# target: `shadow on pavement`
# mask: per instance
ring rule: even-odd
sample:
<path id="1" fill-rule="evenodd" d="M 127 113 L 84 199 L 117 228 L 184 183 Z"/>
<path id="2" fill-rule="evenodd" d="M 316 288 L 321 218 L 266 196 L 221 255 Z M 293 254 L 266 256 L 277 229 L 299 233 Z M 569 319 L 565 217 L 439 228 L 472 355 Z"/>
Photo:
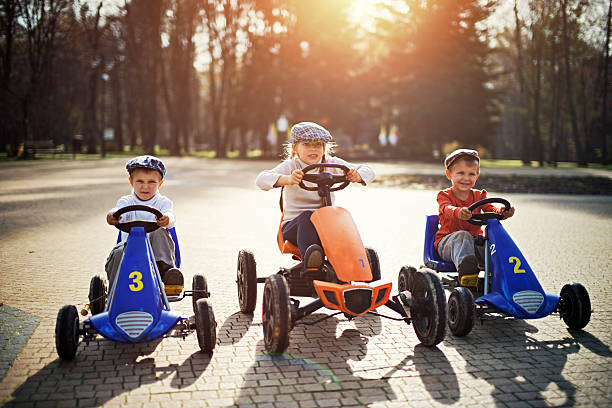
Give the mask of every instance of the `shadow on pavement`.
<path id="1" fill-rule="evenodd" d="M 467 337 L 454 341 L 456 350 L 467 362 L 466 370 L 474 377 L 483 379 L 494 387 L 491 395 L 497 407 L 505 407 L 509 404 L 527 405 L 531 403 L 543 405 L 554 402 L 554 405 L 571 406 L 575 404 L 575 385 L 562 374 L 569 355 L 579 351 L 580 346 L 574 339 L 567 337 L 559 340 L 541 341 L 530 336 L 531 333 L 537 333 L 538 329 L 524 320 L 516 319 L 500 319 L 487 322 L 482 330 L 473 330 Z M 542 394 L 552 390 L 556 395 Z"/>
<path id="2" fill-rule="evenodd" d="M 170 386 L 177 389 L 183 389 L 195 383 L 206 370 L 211 360 L 212 355 L 208 353 L 204 353 L 198 350 L 189 356 L 181 365 L 176 368 L 176 374 L 172 379 Z"/>
<path id="3" fill-rule="evenodd" d="M 414 360 L 418 370 L 432 369 L 432 365 L 446 373 L 446 388 L 453 395 L 459 395 L 458 383 L 450 362 L 439 349 L 420 345 L 415 348 L 414 355 L 408 355 L 400 362 L 393 366 L 382 366 L 376 362 L 367 362 L 365 369 L 353 369 L 349 361 L 362 362 L 367 358 L 370 336 L 382 333 L 381 317 L 368 315 L 352 320 L 359 329 L 344 329 L 338 338 L 335 333 L 340 320 L 334 317 L 329 318 L 313 326 L 296 326 L 291 335 L 291 344 L 286 353 L 279 355 L 265 353 L 263 341 L 257 342 L 255 362 L 246 372 L 240 394 L 234 403 L 240 407 L 284 401 L 288 406 L 299 405 L 303 402 L 307 405 L 326 406 L 355 405 L 362 406 L 393 401 L 399 399 L 389 382 L 395 373 L 402 370 L 409 361 Z M 438 392 L 440 387 L 431 387 L 424 381 L 425 388 L 438 403 L 449 404 L 456 402 L 456 397 L 443 396 Z M 320 313 L 315 313 L 304 320 L 314 321 L 327 315 Z M 411 371 L 408 376 L 417 378 L 418 374 Z M 375 375 L 379 378 L 364 378 Z"/>
<path id="4" fill-rule="evenodd" d="M 569 334 L 573 337 L 576 342 L 585 347 L 592 352 L 600 356 L 607 357 L 612 357 L 612 352 L 609 346 L 605 344 L 600 340 L 596 337 L 586 331 L 580 330 L 572 330 L 568 328 L 567 330 Z"/>
<path id="5" fill-rule="evenodd" d="M 217 341 L 219 345 L 231 345 L 235 344 L 241 340 L 249 329 L 253 320 L 253 314 L 248 315 L 241 312 L 236 312 L 225 319 L 222 326 L 217 330 Z"/>
<path id="6" fill-rule="evenodd" d="M 58 358 L 31 376 L 11 394 L 14 399 L 5 406 L 32 406 L 35 402 L 54 401 L 61 405 L 63 400 L 73 404 L 78 400 L 78 406 L 101 406 L 117 396 L 147 385 L 161 382 L 177 371 L 176 363 L 160 367 L 156 366 L 154 357 L 139 358 L 154 352 L 161 340 L 138 344 L 125 344 L 111 342 L 105 339 L 100 338 L 89 342 L 89 346 L 81 345 L 74 361 L 63 361 Z"/>

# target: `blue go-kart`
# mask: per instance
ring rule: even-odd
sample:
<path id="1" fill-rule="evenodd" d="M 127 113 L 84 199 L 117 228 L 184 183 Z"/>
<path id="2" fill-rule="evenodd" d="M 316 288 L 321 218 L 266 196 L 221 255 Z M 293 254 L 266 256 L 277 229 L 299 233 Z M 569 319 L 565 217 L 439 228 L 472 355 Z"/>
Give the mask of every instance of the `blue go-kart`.
<path id="1" fill-rule="evenodd" d="M 111 289 L 107 294 L 106 282 L 99 276 L 94 276 L 90 283 L 88 306 L 92 315 L 81 323 L 75 306 L 67 305 L 61 308 L 57 317 L 55 332 L 57 354 L 61 359 L 72 360 L 75 356 L 81 338 L 87 343 L 99 334 L 110 340 L 123 343 L 139 343 L 151 341 L 162 337 L 174 330 L 183 337 L 195 327 L 200 348 L 205 352 L 212 352 L 216 342 L 216 325 L 205 277 L 199 274 L 194 275 L 192 290 L 180 293 L 176 296 L 167 296 L 152 250 L 149 238 L 147 234 L 159 228 L 155 222 L 139 220 L 116 224 L 118 229 L 129 234 L 119 269 Z M 192 296 L 195 324 L 186 317 L 170 310 L 169 303 L 182 300 L 187 296 Z M 116 218 L 129 211 L 144 211 L 152 213 L 158 218 L 163 215 L 157 209 L 140 205 L 123 207 L 113 214 Z M 175 244 L 177 267 L 180 266 L 180 255 L 176 233 L 172 228 L 170 232 Z M 87 307 L 81 312 L 87 315 Z"/>
<path id="2" fill-rule="evenodd" d="M 425 235 L 424 256 L 425 266 L 439 273 L 444 287 L 450 291 L 447 307 L 447 318 L 448 326 L 454 336 L 465 336 L 472 330 L 476 317 L 484 320 L 488 317 L 513 317 L 519 319 L 537 319 L 557 312 L 570 329 L 580 330 L 589 323 L 591 312 L 591 302 L 587 291 L 580 283 L 570 283 L 563 286 L 559 297 L 545 292 L 521 252 L 501 224 L 502 215 L 495 213 L 473 214 L 469 222 L 476 225 L 484 225 L 484 271 L 478 279 L 478 285 L 473 288 L 459 286 L 458 274 L 454 265 L 441 259 L 434 246 L 435 236 L 439 226 L 438 215 L 427 215 Z M 472 212 L 483 205 L 491 203 L 501 203 L 507 210 L 511 207 L 507 200 L 500 198 L 487 198 L 474 203 L 468 208 Z M 404 267 L 400 273 L 400 279 L 403 273 L 407 280 L 415 268 Z"/>

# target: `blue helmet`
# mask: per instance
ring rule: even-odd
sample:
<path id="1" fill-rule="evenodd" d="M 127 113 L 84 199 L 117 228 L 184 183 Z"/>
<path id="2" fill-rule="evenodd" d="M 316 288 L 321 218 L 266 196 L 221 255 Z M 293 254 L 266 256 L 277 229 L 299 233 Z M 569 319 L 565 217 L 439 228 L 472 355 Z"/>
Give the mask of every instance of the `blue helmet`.
<path id="1" fill-rule="evenodd" d="M 139 168 L 155 170 L 161 173 L 162 179 L 164 178 L 166 171 L 165 167 L 162 161 L 158 158 L 154 156 L 148 155 L 144 155 L 133 158 L 126 163 L 126 169 L 130 175 L 134 170 Z"/>

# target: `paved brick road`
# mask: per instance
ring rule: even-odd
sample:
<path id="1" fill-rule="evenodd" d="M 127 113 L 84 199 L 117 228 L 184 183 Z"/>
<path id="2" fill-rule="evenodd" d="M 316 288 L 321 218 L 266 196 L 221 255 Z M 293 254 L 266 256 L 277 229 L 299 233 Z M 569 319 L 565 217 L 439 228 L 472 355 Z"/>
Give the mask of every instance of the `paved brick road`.
<path id="1" fill-rule="evenodd" d="M 51 161 L 0 165 L 0 303 L 0 317 L 13 339 L 0 339 L 1 362 L 13 361 L 0 383 L 0 402 L 10 406 L 259 406 L 315 407 L 334 406 L 518 406 L 612 406 L 612 325 L 610 291 L 612 280 L 612 202 L 609 197 L 583 197 L 507 194 L 518 213 L 504 224 L 549 292 L 557 293 L 566 281 L 581 281 L 589 290 L 595 312 L 585 332 L 571 332 L 554 316 L 534 321 L 497 320 L 478 327 L 464 339 L 448 337 L 437 349 L 420 346 L 411 326 L 373 316 L 351 321 L 334 317 L 314 326 L 296 326 L 291 335 L 291 345 L 284 356 L 265 355 L 262 341 L 260 297 L 254 317 L 239 314 L 234 280 L 238 249 L 253 249 L 260 276 L 274 273 L 279 266 L 293 262 L 278 253 L 274 240 L 279 216 L 277 192 L 260 192 L 252 184 L 257 171 L 270 166 L 268 162 L 203 161 L 187 158 L 167 160 L 170 176 L 161 190 L 175 201 L 186 281 L 195 273 L 206 273 L 218 324 L 218 345 L 212 357 L 199 353 L 194 333 L 184 339 L 172 337 L 144 345 L 122 345 L 99 339 L 79 348 L 75 362 L 59 362 L 55 351 L 54 328 L 57 311 L 64 304 L 84 304 L 92 274 L 102 273 L 105 259 L 117 232 L 104 224 L 104 214 L 128 188 L 122 160 L 79 162 Z M 383 277 L 395 281 L 402 264 L 420 264 L 425 213 L 436 212 L 433 191 L 354 187 L 338 194 L 339 203 L 351 209 L 366 244 L 378 249 Z M 37 327 L 14 362 L 9 353 L 30 333 L 17 333 L 11 315 Z M 191 312 L 190 300 L 172 305 L 186 314 Z M 384 164 L 379 172 L 403 171 L 404 166 Z"/>

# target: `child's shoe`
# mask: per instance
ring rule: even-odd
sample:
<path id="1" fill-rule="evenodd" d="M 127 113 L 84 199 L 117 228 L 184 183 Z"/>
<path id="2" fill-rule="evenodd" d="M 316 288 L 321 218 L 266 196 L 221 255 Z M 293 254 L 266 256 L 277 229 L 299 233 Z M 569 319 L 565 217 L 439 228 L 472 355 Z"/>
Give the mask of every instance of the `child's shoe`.
<path id="1" fill-rule="evenodd" d="M 172 268 L 165 271 L 162 275 L 162 280 L 164 284 L 165 290 L 167 296 L 177 296 L 181 294 L 183 289 L 184 283 L 184 279 L 182 273 L 177 268 Z"/>
<path id="2" fill-rule="evenodd" d="M 307 270 L 320 270 L 323 265 L 324 259 L 323 251 L 321 247 L 317 244 L 313 244 L 308 247 L 304 256 L 304 268 Z"/>
<path id="3" fill-rule="evenodd" d="M 458 274 L 459 282 L 460 286 L 471 287 L 476 287 L 478 283 L 478 279 L 479 269 L 477 257 L 473 255 L 469 255 L 464 257 L 459 265 L 458 270 Z"/>

